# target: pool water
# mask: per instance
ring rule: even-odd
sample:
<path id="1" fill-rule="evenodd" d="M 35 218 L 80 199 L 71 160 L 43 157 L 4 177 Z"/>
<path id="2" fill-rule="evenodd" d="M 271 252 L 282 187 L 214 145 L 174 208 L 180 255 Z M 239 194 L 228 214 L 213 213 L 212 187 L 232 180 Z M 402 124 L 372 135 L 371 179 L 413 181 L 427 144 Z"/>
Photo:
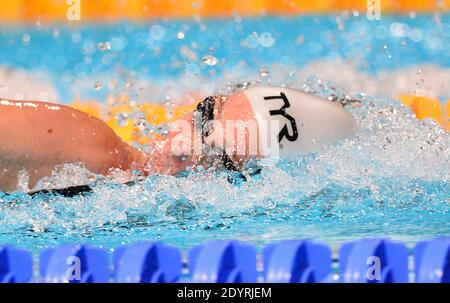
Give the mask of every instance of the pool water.
<path id="1" fill-rule="evenodd" d="M 126 23 L 76 26 L 35 24 L 31 25 L 5 25 L 0 28 L 0 65 L 16 72 L 25 73 L 36 80 L 36 91 L 42 96 L 68 103 L 75 99 L 93 99 L 112 107 L 118 95 L 127 95 L 132 102 L 159 102 L 168 107 L 181 103 L 189 95 L 231 91 L 248 83 L 285 85 L 324 96 L 351 97 L 362 101 L 361 106 L 348 107 L 360 125 L 359 135 L 329 147 L 324 151 L 296 158 L 282 159 L 276 164 L 264 168 L 261 174 L 245 182 L 229 182 L 234 178 L 224 171 L 189 171 L 182 176 L 152 176 L 134 186 L 123 185 L 116 181 L 98 182 L 91 194 L 69 198 L 44 194 L 31 197 L 20 193 L 8 196 L 0 193 L 0 243 L 10 243 L 36 251 L 41 248 L 62 243 L 90 243 L 108 248 L 139 240 L 158 240 L 184 248 L 213 239 L 238 239 L 261 245 L 281 239 L 308 238 L 334 245 L 353 239 L 369 237 L 387 237 L 411 243 L 420 240 L 450 234 L 450 135 L 431 120 L 418 121 L 410 110 L 393 100 L 401 83 L 407 86 L 408 92 L 431 91 L 438 98 L 450 98 L 450 34 L 450 15 L 387 17 L 371 23 L 362 14 L 336 16 L 268 17 L 244 19 L 165 21 L 141 24 Z M 49 181 L 59 185 L 72 178 L 96 178 L 79 167 L 69 165 Z M 0 87 L 0 92 L 12 98 L 22 93 Z"/>

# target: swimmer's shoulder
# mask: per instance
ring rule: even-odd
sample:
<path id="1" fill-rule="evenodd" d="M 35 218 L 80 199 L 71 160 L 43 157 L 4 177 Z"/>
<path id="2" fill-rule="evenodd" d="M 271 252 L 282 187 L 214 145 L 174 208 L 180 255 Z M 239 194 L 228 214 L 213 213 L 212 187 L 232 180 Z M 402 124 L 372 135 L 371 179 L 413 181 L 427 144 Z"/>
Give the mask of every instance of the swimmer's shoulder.
<path id="1" fill-rule="evenodd" d="M 16 100 L 0 98 L 0 112 L 11 116 L 11 118 L 15 117 L 19 117 L 23 114 L 27 117 L 33 116 L 38 118 L 47 119 L 62 119 L 67 121 L 74 120 L 83 120 L 98 127 L 105 122 L 89 114 L 76 109 L 64 104 L 41 101 Z"/>

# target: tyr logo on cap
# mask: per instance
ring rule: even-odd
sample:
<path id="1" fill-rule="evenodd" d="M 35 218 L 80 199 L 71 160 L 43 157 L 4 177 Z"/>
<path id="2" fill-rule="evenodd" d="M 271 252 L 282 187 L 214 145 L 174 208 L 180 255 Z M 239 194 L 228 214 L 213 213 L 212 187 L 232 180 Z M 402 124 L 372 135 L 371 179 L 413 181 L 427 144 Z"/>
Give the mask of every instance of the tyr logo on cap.
<path id="1" fill-rule="evenodd" d="M 281 115 L 289 121 L 291 125 L 292 129 L 292 134 L 290 134 L 286 123 L 279 133 L 278 138 L 279 143 L 281 143 L 282 139 L 285 138 L 290 141 L 296 141 L 298 138 L 298 131 L 295 119 L 290 115 L 285 110 L 291 106 L 288 99 L 284 93 L 280 91 L 280 96 L 270 96 L 264 97 L 264 100 L 269 101 L 267 100 L 281 99 L 283 100 L 283 104 L 281 108 L 277 110 L 270 110 L 269 112 L 271 116 Z"/>

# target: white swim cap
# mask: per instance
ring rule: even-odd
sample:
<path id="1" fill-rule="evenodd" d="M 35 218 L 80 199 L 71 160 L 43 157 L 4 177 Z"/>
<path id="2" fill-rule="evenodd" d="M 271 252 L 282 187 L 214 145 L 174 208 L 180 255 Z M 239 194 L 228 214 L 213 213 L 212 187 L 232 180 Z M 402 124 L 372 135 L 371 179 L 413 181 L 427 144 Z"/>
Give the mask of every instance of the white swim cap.
<path id="1" fill-rule="evenodd" d="M 340 139 L 353 135 L 356 130 L 356 121 L 340 104 L 292 89 L 277 87 L 253 87 L 243 91 L 254 111 L 259 128 L 259 139 L 260 149 L 266 157 L 275 153 L 282 155 L 296 155 L 313 151 L 319 151 L 326 145 L 334 143 Z"/>

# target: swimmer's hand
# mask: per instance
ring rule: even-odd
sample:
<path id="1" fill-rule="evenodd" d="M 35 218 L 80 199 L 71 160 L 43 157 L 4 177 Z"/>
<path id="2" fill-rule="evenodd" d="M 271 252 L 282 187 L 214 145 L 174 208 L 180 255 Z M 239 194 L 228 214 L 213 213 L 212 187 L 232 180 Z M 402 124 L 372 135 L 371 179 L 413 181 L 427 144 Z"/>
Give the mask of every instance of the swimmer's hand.
<path id="1" fill-rule="evenodd" d="M 123 142 L 104 122 L 89 115 L 63 105 L 40 102 L 18 101 L 11 101 L 0 99 L 0 191 L 11 192 L 18 188 L 18 174 L 25 171 L 29 176 L 28 189 L 32 190 L 40 179 L 50 176 L 56 166 L 68 163 L 82 163 L 90 171 L 97 174 L 108 175 L 111 169 L 116 168 L 126 171 L 132 168 L 144 169 L 147 161 L 147 156 Z"/>

